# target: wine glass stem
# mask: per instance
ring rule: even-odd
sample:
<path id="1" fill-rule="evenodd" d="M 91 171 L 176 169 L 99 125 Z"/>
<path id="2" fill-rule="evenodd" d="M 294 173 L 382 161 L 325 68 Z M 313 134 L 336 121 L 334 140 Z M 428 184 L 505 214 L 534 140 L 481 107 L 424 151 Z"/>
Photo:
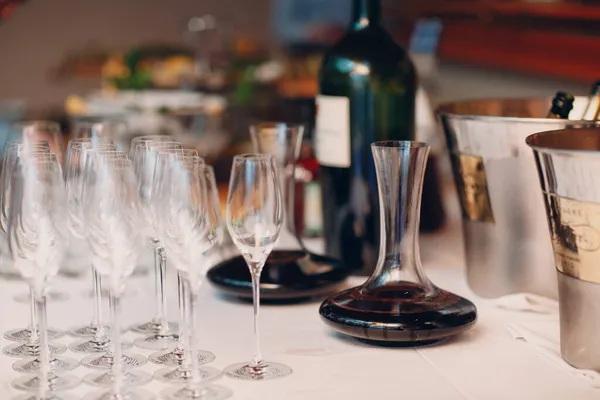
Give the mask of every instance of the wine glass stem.
<path id="1" fill-rule="evenodd" d="M 30 319 L 31 317 L 30 326 L 30 334 L 28 340 L 27 345 L 34 346 L 38 344 L 39 340 L 37 327 L 36 296 L 33 288 L 30 288 L 30 294 L 31 298 L 30 303 Z"/>
<path id="2" fill-rule="evenodd" d="M 179 270 L 177 274 L 178 288 L 178 295 L 179 309 L 180 315 L 179 338 L 177 346 L 174 350 L 174 354 L 183 354 L 185 350 L 184 340 L 185 340 L 186 311 L 186 299 L 185 301 L 186 293 L 185 281 L 180 271 Z"/>
<path id="3" fill-rule="evenodd" d="M 49 384 L 50 360 L 48 339 L 47 330 L 46 298 L 42 292 L 35 295 L 35 303 L 37 307 L 38 324 L 40 340 L 40 366 L 39 397 L 43 399 L 49 394 L 50 387 Z"/>
<path id="4" fill-rule="evenodd" d="M 189 337 L 188 341 L 191 373 L 191 378 L 189 381 L 189 388 L 195 391 L 200 383 L 201 379 L 199 367 L 199 362 L 197 354 L 198 348 L 197 344 L 198 340 L 198 328 L 197 324 L 199 319 L 196 313 L 198 300 L 198 290 L 191 283 L 188 287 L 190 290 L 189 317 Z"/>
<path id="5" fill-rule="evenodd" d="M 156 305 L 156 314 L 153 320 L 154 324 L 160 324 L 162 320 L 162 307 L 161 303 L 162 299 L 161 288 L 162 284 L 161 279 L 162 281 L 161 269 L 160 271 L 161 265 L 159 248 L 154 242 L 153 244 L 155 245 L 154 250 L 154 256 L 155 278 L 155 283 Z"/>
<path id="6" fill-rule="evenodd" d="M 101 307 L 102 309 L 101 296 L 101 285 L 100 276 L 92 265 L 93 290 L 94 300 L 94 312 L 92 321 L 90 326 L 97 327 L 100 331 L 102 323 Z"/>
<path id="7" fill-rule="evenodd" d="M 121 330 L 120 325 L 121 303 L 120 295 L 111 288 L 110 295 L 111 301 L 112 327 L 111 331 L 112 335 L 113 359 L 112 369 L 113 381 L 113 394 L 117 395 L 121 394 L 121 390 L 123 386 L 122 349 L 120 343 L 120 332 Z"/>
<path id="8" fill-rule="evenodd" d="M 166 282 L 166 273 L 167 275 L 166 266 L 166 253 L 163 247 L 159 247 L 157 251 L 158 255 L 159 266 L 158 270 L 159 274 L 159 294 L 160 298 L 159 303 L 159 312 L 160 334 L 165 335 L 168 333 L 167 310 L 167 303 L 165 286 Z"/>
<path id="9" fill-rule="evenodd" d="M 260 297 L 260 277 L 262 270 L 262 266 L 258 268 L 251 268 L 252 280 L 253 304 L 254 335 L 255 343 L 255 348 L 251 364 L 252 366 L 256 366 L 262 364 L 262 357 L 260 349 L 259 321 Z"/>

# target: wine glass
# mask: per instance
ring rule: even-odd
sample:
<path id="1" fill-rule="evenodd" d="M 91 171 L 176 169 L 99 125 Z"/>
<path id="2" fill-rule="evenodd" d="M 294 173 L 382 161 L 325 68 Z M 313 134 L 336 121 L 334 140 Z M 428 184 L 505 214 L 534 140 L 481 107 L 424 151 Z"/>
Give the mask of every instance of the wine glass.
<path id="1" fill-rule="evenodd" d="M 203 260 L 203 253 L 217 244 L 216 235 L 219 219 L 211 218 L 215 213 L 209 211 L 214 207 L 213 194 L 208 195 L 206 175 L 204 171 L 205 165 L 198 157 L 160 157 L 157 164 L 154 190 L 151 204 L 157 219 L 157 231 L 161 232 L 161 238 L 170 258 L 179 271 L 183 272 L 190 296 L 189 303 L 189 322 L 187 335 L 189 351 L 189 365 L 179 367 L 174 369 L 167 368 L 157 371 L 156 375 L 159 379 L 174 382 L 186 382 L 185 387 L 169 389 L 163 392 L 163 396 L 169 400 L 198 399 L 206 400 L 223 399 L 228 397 L 232 394 L 228 389 L 218 386 L 206 386 L 205 382 L 221 377 L 221 371 L 214 368 L 200 367 L 198 363 L 198 321 L 197 314 L 198 292 L 201 280 Z"/>
<path id="2" fill-rule="evenodd" d="M 112 387 L 108 392 L 92 393 L 85 399 L 119 399 L 123 398 L 145 400 L 153 397 L 145 392 L 126 389 L 125 384 L 141 384 L 151 379 L 150 375 L 142 372 L 124 371 L 126 361 L 123 357 L 120 344 L 121 326 L 121 297 L 127 280 L 134 271 L 142 241 L 141 233 L 139 228 L 141 221 L 139 196 L 131 162 L 124 153 L 95 151 L 89 153 L 86 157 L 83 180 L 82 203 L 86 214 L 85 233 L 95 258 L 93 265 L 109 288 L 112 322 L 111 327 L 114 361 L 109 372 L 92 374 L 85 377 L 83 381 L 95 385 Z"/>
<path id="3" fill-rule="evenodd" d="M 0 199 L 0 227 L 3 232 L 7 232 L 8 220 L 10 215 L 13 177 L 15 169 L 18 165 L 19 158 L 26 153 L 32 155 L 37 153 L 47 155 L 57 162 L 57 156 L 50 153 L 48 143 L 44 143 L 28 144 L 9 143 L 6 148 L 2 171 L 2 187 Z M 39 356 L 39 337 L 37 329 L 37 321 L 35 301 L 33 292 L 30 287 L 29 295 L 30 301 L 30 325 L 28 328 L 11 330 L 5 333 L 4 337 L 9 340 L 20 342 L 25 341 L 26 343 L 10 345 L 3 349 L 4 354 L 14 357 L 35 357 Z M 62 345 L 51 345 L 51 352 L 57 354 L 66 352 L 66 347 Z M 48 338 L 55 339 L 64 335 L 63 332 L 55 330 L 48 330 Z"/>
<path id="4" fill-rule="evenodd" d="M 186 352 L 185 333 L 188 298 L 186 291 L 185 277 L 183 275 L 183 271 L 177 271 L 178 289 L 178 301 L 180 314 L 179 339 L 173 349 L 154 353 L 149 356 L 149 361 L 162 365 L 173 365 L 181 367 L 186 359 L 185 354 Z M 157 161 L 157 171 L 153 182 L 153 186 L 158 184 L 161 170 L 161 165 L 166 165 L 160 158 L 169 157 L 177 157 L 187 160 L 191 162 L 195 162 L 199 165 L 204 165 L 204 160 L 198 156 L 197 150 L 193 149 L 164 149 L 158 152 Z M 204 350 L 199 350 L 197 354 L 199 365 L 208 363 L 214 360 L 215 356 L 212 352 Z M 172 382 L 174 379 L 181 378 L 181 374 L 178 378 L 171 373 L 167 378 L 155 373 L 155 378 Z M 151 208 L 155 216 L 158 211 Z M 180 369 L 183 375 L 188 372 Z M 156 232 L 160 234 L 161 230 L 159 228 Z M 213 168 L 209 168 L 211 172 Z M 153 216 L 153 220 L 157 219 Z"/>
<path id="5" fill-rule="evenodd" d="M 190 379 L 192 364 L 190 358 L 186 356 L 186 349 L 190 349 L 189 336 L 189 320 L 188 316 L 190 287 L 186 280 L 189 275 L 186 269 L 178 268 L 178 274 L 181 290 L 181 318 L 180 338 L 177 346 L 169 352 L 157 353 L 149 357 L 152 362 L 154 357 L 159 361 L 175 361 L 168 364 L 177 365 L 177 368 L 164 368 L 155 372 L 154 377 L 159 380 L 171 383 L 186 382 Z M 211 249 L 206 249 L 203 253 L 208 253 L 219 246 L 222 242 L 223 236 L 218 195 L 212 167 L 206 165 L 202 159 L 196 156 L 184 156 L 177 160 L 172 159 L 168 162 L 179 162 L 190 164 L 190 168 L 198 168 L 198 174 L 206 188 L 208 213 L 209 213 Z M 197 360 L 197 365 L 201 365 L 215 360 L 214 353 L 196 348 L 193 351 Z M 169 164 L 159 158 L 157 169 L 163 170 L 156 173 L 155 190 L 159 191 L 162 184 L 161 180 L 161 173 L 168 173 Z M 221 371 L 211 368 L 200 368 L 201 381 L 213 379 L 222 376 Z M 152 202 L 157 216 L 164 212 L 161 207 L 162 202 Z M 204 263 L 194 265 L 194 269 L 200 268 L 203 276 L 207 269 Z M 159 226 L 159 232 L 166 232 Z M 168 362 L 158 362 L 164 364 Z"/>
<path id="6" fill-rule="evenodd" d="M 91 248 L 95 237 L 91 236 L 94 226 L 90 226 L 91 215 L 84 200 L 88 192 L 96 190 L 97 180 L 102 177 L 93 170 L 103 159 L 114 164 L 122 163 L 131 164 L 123 152 L 113 150 L 89 149 L 82 154 L 83 172 L 79 182 L 74 182 L 75 186 L 72 190 L 80 192 L 81 214 L 75 217 L 79 222 L 79 227 L 75 229 L 85 238 Z M 104 353 L 100 355 L 92 354 L 82 359 L 81 363 L 89 368 L 109 369 L 113 366 L 115 357 L 111 348 L 115 345 L 106 335 L 107 329 L 98 329 L 97 337 L 91 340 L 86 352 L 95 353 Z M 122 362 L 129 367 L 132 368 L 144 365 L 147 361 L 146 357 L 142 355 L 128 352 L 121 355 Z M 87 375 L 85 382 L 100 385 L 106 384 L 107 380 L 111 378 L 110 374 Z M 104 261 L 92 251 L 92 266 L 101 278 L 100 266 Z M 120 342 L 120 349 L 132 345 L 127 342 Z M 111 334 L 114 327 L 110 327 Z M 94 345 L 94 341 L 99 342 Z"/>
<path id="7" fill-rule="evenodd" d="M 116 146 L 109 140 L 93 139 L 74 139 L 69 142 L 65 166 L 68 220 L 69 231 L 74 239 L 84 242 L 85 238 L 84 224 L 86 216 L 83 209 L 81 198 L 83 188 L 82 180 L 85 161 L 89 153 L 95 151 L 116 151 Z M 95 294 L 94 299 L 94 309 L 92 321 L 88 325 L 75 329 L 70 332 L 73 336 L 90 338 L 73 343 L 69 347 L 73 352 L 88 353 L 103 353 L 109 350 L 110 341 L 107 335 L 108 326 L 104 325 L 102 319 L 102 302 L 101 279 L 96 269 L 92 267 L 93 286 Z M 121 345 L 132 346 L 128 342 Z"/>
<path id="8" fill-rule="evenodd" d="M 46 295 L 50 282 L 57 274 L 67 243 L 64 206 L 65 201 L 64 182 L 61 168 L 57 157 L 46 153 L 21 153 L 13 173 L 8 230 L 9 244 L 14 264 L 30 287 L 35 296 L 37 309 L 39 336 L 39 361 L 37 365 L 38 375 L 19 378 L 12 382 L 14 388 L 27 391 L 38 391 L 39 398 L 48 398 L 52 391 L 70 388 L 79 385 L 80 379 L 69 375 L 58 376 L 50 363 L 51 352 L 48 344 L 46 302 Z"/>
<path id="9" fill-rule="evenodd" d="M 31 149 L 41 146 L 47 146 L 51 152 L 57 155 L 60 164 L 62 165 L 62 161 L 64 146 L 62 134 L 59 124 L 49 121 L 37 120 L 39 121 L 26 121 L 15 123 L 9 131 L 7 139 L 7 144 L 20 144 L 26 148 Z M 53 291 L 47 294 L 47 301 L 63 301 L 68 299 L 68 295 L 63 292 Z M 19 303 L 31 303 L 31 296 L 28 292 L 14 296 L 14 300 Z"/>
<path id="10" fill-rule="evenodd" d="M 251 361 L 247 363 L 237 363 L 226 368 L 224 372 L 229 377 L 247 380 L 263 380 L 283 377 L 291 374 L 292 369 L 282 364 L 263 361 L 260 351 L 258 321 L 260 298 L 259 288 L 260 276 L 266 260 L 277 242 L 283 222 L 283 203 L 275 159 L 269 154 L 246 154 L 234 157 L 226 208 L 226 220 L 228 230 L 233 241 L 248 265 L 251 275 L 253 292 L 255 351 Z"/>
<path id="11" fill-rule="evenodd" d="M 142 333 L 151 333 L 148 337 L 135 339 L 134 344 L 138 347 L 150 350 L 163 350 L 177 344 L 178 338 L 176 331 L 176 325 L 167 321 L 167 300 L 165 287 L 166 273 L 166 254 L 154 227 L 154 220 L 150 206 L 157 157 L 160 151 L 169 149 L 182 150 L 181 144 L 161 138 L 159 140 L 149 139 L 137 145 L 134 151 L 134 166 L 137 178 L 143 213 L 146 219 L 147 234 L 155 249 L 157 312 L 152 321 L 133 328 L 134 331 Z"/>

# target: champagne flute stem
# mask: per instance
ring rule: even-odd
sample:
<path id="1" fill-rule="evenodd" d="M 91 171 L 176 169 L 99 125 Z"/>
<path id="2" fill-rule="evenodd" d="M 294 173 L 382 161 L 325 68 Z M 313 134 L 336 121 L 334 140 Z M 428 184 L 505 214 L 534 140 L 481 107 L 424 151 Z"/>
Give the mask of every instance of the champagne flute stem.
<path id="1" fill-rule="evenodd" d="M 35 296 L 35 300 L 37 308 L 38 324 L 40 340 L 40 364 L 39 397 L 43 399 L 49 394 L 50 388 L 49 382 L 50 364 L 49 365 L 50 357 L 48 343 L 47 326 L 46 297 L 44 294 L 40 293 Z"/>
<path id="2" fill-rule="evenodd" d="M 112 321 L 112 327 L 111 331 L 112 335 L 113 361 L 112 367 L 113 383 L 113 395 L 117 396 L 120 395 L 123 387 L 123 377 L 122 354 L 122 349 L 120 343 L 120 333 L 121 329 L 120 325 L 121 303 L 120 295 L 113 289 L 111 289 L 110 294 Z"/>
<path id="3" fill-rule="evenodd" d="M 93 266 L 92 267 L 93 290 L 94 302 L 94 311 L 93 318 L 91 324 L 94 327 L 100 328 L 102 324 L 101 307 L 102 307 L 101 298 L 101 284 L 99 275 Z"/>
<path id="4" fill-rule="evenodd" d="M 255 348 L 253 356 L 251 363 L 251 366 L 257 366 L 262 364 L 262 357 L 260 349 L 259 320 L 260 298 L 260 277 L 264 263 L 264 262 L 256 266 L 251 266 L 253 301 L 253 312 L 254 330 Z"/>
<path id="5" fill-rule="evenodd" d="M 34 346 L 39 343 L 37 315 L 37 302 L 35 293 L 33 288 L 30 288 L 30 294 L 31 298 L 30 303 L 30 333 L 29 338 L 26 344 L 30 346 Z"/>
<path id="6" fill-rule="evenodd" d="M 201 379 L 199 367 L 199 362 L 197 354 L 198 348 L 197 344 L 198 342 L 198 328 L 197 324 L 199 319 L 197 315 L 198 290 L 191 284 L 189 285 L 190 291 L 189 313 L 190 317 L 189 337 L 188 341 L 191 373 L 191 378 L 189 381 L 189 389 L 195 392 L 200 384 Z"/>
<path id="7" fill-rule="evenodd" d="M 162 298 L 161 290 L 162 282 L 161 271 L 160 252 L 159 248 L 156 243 L 153 243 L 155 247 L 154 248 L 154 258 L 155 280 L 155 284 L 156 306 L 156 314 L 152 321 L 156 324 L 160 324 L 162 320 L 162 308 L 161 304 Z"/>
<path id="8" fill-rule="evenodd" d="M 178 297 L 180 318 L 179 335 L 179 339 L 176 348 L 174 349 L 174 353 L 179 356 L 184 354 L 185 348 L 183 342 L 184 340 L 186 319 L 185 282 L 181 272 L 179 270 L 177 274 L 178 290 Z"/>
<path id="9" fill-rule="evenodd" d="M 167 310 L 167 297 L 165 288 L 167 271 L 166 270 L 166 254 L 165 249 L 161 247 L 159 251 L 160 291 L 160 313 L 161 317 L 160 322 L 161 330 L 160 334 L 166 335 L 168 333 Z"/>

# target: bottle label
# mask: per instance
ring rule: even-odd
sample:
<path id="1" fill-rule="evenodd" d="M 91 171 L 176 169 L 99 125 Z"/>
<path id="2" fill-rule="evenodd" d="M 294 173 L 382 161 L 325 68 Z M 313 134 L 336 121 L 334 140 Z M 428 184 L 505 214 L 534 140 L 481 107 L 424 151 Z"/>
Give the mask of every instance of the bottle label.
<path id="1" fill-rule="evenodd" d="M 563 273 L 575 278 L 594 283 L 600 283 L 600 270 L 599 266 L 600 258 L 600 204 L 583 202 L 557 196 L 546 195 L 548 217 L 551 228 L 552 241 L 556 264 L 556 268 Z"/>
<path id="2" fill-rule="evenodd" d="M 320 185 L 317 181 L 313 181 L 306 184 L 304 195 L 304 230 L 309 233 L 318 234 L 322 231 L 322 216 L 321 193 L 321 189 Z"/>
<path id="3" fill-rule="evenodd" d="M 316 157 L 320 165 L 332 167 L 347 168 L 351 166 L 350 147 L 350 103 L 348 97 L 319 95 L 316 98 L 317 113 L 316 120 Z"/>
<path id="4" fill-rule="evenodd" d="M 493 214 L 487 185 L 487 181 L 483 158 L 476 156 L 461 154 L 452 154 L 452 160 L 454 164 L 453 170 L 456 174 L 456 182 L 463 213 L 463 218 L 474 221 L 495 223 Z"/>

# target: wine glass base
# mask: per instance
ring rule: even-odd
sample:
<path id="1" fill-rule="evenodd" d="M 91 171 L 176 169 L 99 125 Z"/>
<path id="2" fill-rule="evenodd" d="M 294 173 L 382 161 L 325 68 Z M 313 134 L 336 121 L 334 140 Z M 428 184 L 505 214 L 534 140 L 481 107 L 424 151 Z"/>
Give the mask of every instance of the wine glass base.
<path id="1" fill-rule="evenodd" d="M 30 339 L 31 331 L 28 327 L 24 329 L 18 329 L 10 330 L 4 333 L 4 338 L 10 341 L 19 342 L 25 342 Z M 47 332 L 49 340 L 54 340 L 62 337 L 66 334 L 64 332 L 52 329 L 48 329 Z"/>
<path id="2" fill-rule="evenodd" d="M 76 369 L 79 365 L 79 361 L 70 358 L 62 357 L 55 357 L 50 360 L 50 367 L 54 373 L 60 373 L 70 371 Z M 27 373 L 32 373 L 36 372 L 40 370 L 41 361 L 38 357 L 33 359 L 27 359 L 18 361 L 13 364 L 13 369 L 18 372 Z"/>
<path id="3" fill-rule="evenodd" d="M 225 375 L 231 378 L 246 380 L 267 380 L 281 378 L 289 375 L 293 372 L 291 368 L 283 364 L 271 362 L 263 362 L 256 366 L 251 366 L 250 363 L 239 363 L 228 366 L 224 371 Z"/>
<path id="4" fill-rule="evenodd" d="M 76 387 L 80 384 L 81 380 L 75 376 L 69 375 L 60 375 L 58 376 L 54 376 L 49 382 L 51 390 L 56 391 L 64 390 Z M 24 391 L 38 391 L 40 383 L 40 378 L 37 376 L 24 376 L 13 381 L 12 384 L 13 388 Z"/>
<path id="5" fill-rule="evenodd" d="M 161 368 L 154 373 L 154 378 L 160 381 L 168 383 L 186 383 L 191 379 L 192 375 L 191 371 L 187 368 Z M 202 367 L 198 368 L 201 382 L 213 381 L 219 378 L 223 375 L 222 371 L 216 368 L 210 367 Z"/>
<path id="6" fill-rule="evenodd" d="M 70 336 L 80 338 L 84 338 L 95 337 L 100 327 L 91 324 L 83 327 L 76 328 L 68 332 Z M 110 328 L 108 325 L 104 325 L 103 328 L 105 335 L 110 335 Z"/>
<path id="7" fill-rule="evenodd" d="M 81 364 L 85 366 L 90 368 L 101 369 L 109 369 L 113 366 L 114 358 L 111 354 L 104 354 L 100 356 L 93 354 L 82 359 Z M 131 353 L 124 353 L 122 356 L 122 362 L 125 368 L 133 368 L 141 366 L 147 364 L 147 358 L 141 354 Z"/>
<path id="8" fill-rule="evenodd" d="M 143 324 L 138 325 L 131 328 L 131 330 L 137 333 L 146 334 L 158 334 L 163 328 L 162 324 L 154 321 L 150 321 Z M 168 327 L 167 331 L 178 331 L 178 324 L 174 322 L 168 322 Z"/>
<path id="9" fill-rule="evenodd" d="M 106 372 L 102 372 L 89 374 L 83 377 L 83 381 L 88 384 L 95 386 L 106 387 L 111 387 L 114 383 L 114 377 L 111 371 Z M 135 386 L 144 384 L 152 380 L 152 376 L 147 373 L 139 371 L 127 371 L 123 373 L 123 386 Z"/>
<path id="10" fill-rule="evenodd" d="M 78 398 L 67 394 L 60 394 L 52 393 L 48 395 L 43 397 L 39 397 L 39 395 L 35 394 L 23 394 L 15 397 L 14 396 L 12 400 L 75 400 Z"/>
<path id="11" fill-rule="evenodd" d="M 52 291 L 47 294 L 46 298 L 47 302 L 58 302 L 65 301 L 69 299 L 69 295 L 62 292 L 58 292 Z M 29 304 L 31 301 L 31 294 L 27 292 L 28 293 L 24 293 L 16 295 L 13 298 L 15 302 L 23 304 Z"/>
<path id="12" fill-rule="evenodd" d="M 149 361 L 156 364 L 162 365 L 166 365 L 175 366 L 179 365 L 181 360 L 181 356 L 176 354 L 173 349 L 170 351 L 163 351 L 154 353 L 149 356 Z M 198 351 L 198 364 L 201 365 L 209 363 L 215 360 L 216 356 L 212 352 L 206 351 Z"/>
<path id="13" fill-rule="evenodd" d="M 17 358 L 38 357 L 39 355 L 39 346 L 31 346 L 26 343 L 18 344 L 9 345 L 3 348 L 3 353 L 8 356 Z M 59 344 L 49 345 L 50 355 L 56 355 L 65 353 L 67 349 L 66 346 Z"/>
<path id="14" fill-rule="evenodd" d="M 230 389 L 216 385 L 201 385 L 193 390 L 187 387 L 182 388 L 178 387 L 170 388 L 166 389 L 161 392 L 161 396 L 166 400 L 223 400 L 231 397 L 233 393 Z"/>
<path id="15" fill-rule="evenodd" d="M 156 396 L 149 392 L 143 390 L 137 389 L 133 390 L 125 389 L 120 394 L 116 395 L 111 391 L 107 391 L 97 392 L 90 393 L 83 398 L 83 400 L 113 400 L 117 399 L 122 400 L 152 400 L 156 399 Z"/>
<path id="16" fill-rule="evenodd" d="M 70 350 L 77 353 L 104 353 L 110 350 L 111 345 L 111 341 L 98 342 L 93 339 L 88 340 L 81 340 L 70 344 L 69 347 Z M 133 345 L 132 343 L 124 340 L 121 344 L 122 349 L 130 349 Z"/>
<path id="17" fill-rule="evenodd" d="M 163 350 L 171 348 L 178 343 L 179 338 L 177 334 L 173 333 L 168 333 L 166 334 L 154 334 L 150 336 L 135 339 L 134 343 L 136 347 L 147 350 Z"/>

